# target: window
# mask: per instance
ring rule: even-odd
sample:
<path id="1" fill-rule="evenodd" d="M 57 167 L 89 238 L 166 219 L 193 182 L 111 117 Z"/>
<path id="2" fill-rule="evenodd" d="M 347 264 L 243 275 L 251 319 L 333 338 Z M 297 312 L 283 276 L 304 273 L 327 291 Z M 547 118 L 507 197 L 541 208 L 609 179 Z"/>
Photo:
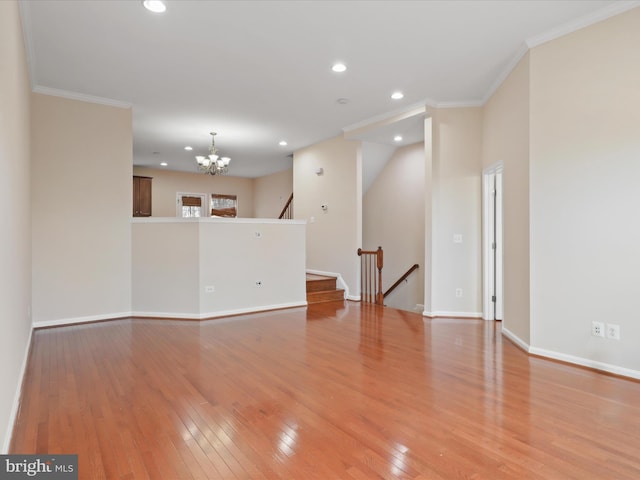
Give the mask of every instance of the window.
<path id="1" fill-rule="evenodd" d="M 237 195 L 213 194 L 211 196 L 211 217 L 237 217 Z"/>
<path id="2" fill-rule="evenodd" d="M 197 194 L 185 194 L 177 193 L 177 216 L 184 218 L 196 218 L 204 216 L 203 213 L 202 207 L 204 203 L 205 196 Z"/>

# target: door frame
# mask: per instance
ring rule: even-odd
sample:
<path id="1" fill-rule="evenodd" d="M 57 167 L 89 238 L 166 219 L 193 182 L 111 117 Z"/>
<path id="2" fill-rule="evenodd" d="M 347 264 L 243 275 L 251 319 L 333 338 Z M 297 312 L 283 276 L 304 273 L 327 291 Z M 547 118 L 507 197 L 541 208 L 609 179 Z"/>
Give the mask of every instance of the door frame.
<path id="1" fill-rule="evenodd" d="M 503 173 L 504 167 L 502 161 L 497 163 L 483 170 L 482 181 L 482 253 L 483 275 L 483 320 L 502 320 L 504 300 L 503 263 Z M 496 295 L 496 303 L 492 301 L 492 295 Z M 492 246 L 494 240 L 496 244 L 495 252 Z"/>

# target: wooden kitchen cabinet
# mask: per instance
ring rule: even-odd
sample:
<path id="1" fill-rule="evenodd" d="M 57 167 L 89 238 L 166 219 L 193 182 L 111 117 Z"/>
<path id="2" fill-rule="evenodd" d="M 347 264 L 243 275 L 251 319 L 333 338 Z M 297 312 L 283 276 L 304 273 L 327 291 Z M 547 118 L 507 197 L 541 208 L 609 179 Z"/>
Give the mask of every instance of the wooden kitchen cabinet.
<path id="1" fill-rule="evenodd" d="M 133 176 L 133 217 L 150 217 L 152 214 L 152 177 Z"/>

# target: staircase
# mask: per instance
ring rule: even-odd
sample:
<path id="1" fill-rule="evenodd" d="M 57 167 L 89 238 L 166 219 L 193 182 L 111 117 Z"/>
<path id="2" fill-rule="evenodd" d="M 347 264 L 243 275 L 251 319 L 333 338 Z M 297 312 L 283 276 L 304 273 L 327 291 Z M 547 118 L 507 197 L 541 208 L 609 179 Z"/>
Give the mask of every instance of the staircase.
<path id="1" fill-rule="evenodd" d="M 306 282 L 307 302 L 309 305 L 318 303 L 339 301 L 344 302 L 344 289 L 336 289 L 336 277 L 331 277 L 306 273 Z"/>

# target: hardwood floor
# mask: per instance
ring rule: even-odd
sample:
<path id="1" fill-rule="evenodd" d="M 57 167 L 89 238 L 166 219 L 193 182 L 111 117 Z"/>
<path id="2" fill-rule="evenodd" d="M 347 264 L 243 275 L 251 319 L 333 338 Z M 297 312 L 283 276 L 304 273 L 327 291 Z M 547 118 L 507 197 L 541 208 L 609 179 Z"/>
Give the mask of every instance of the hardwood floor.
<path id="1" fill-rule="evenodd" d="M 425 319 L 414 313 L 349 302 L 320 304 L 309 307 L 202 322 L 129 319 L 35 331 L 22 404 L 12 442 L 13 453 L 78 453 L 81 479 L 415 479 L 640 479 L 640 383 L 526 355 L 500 335 L 500 324 L 475 320 Z"/>

